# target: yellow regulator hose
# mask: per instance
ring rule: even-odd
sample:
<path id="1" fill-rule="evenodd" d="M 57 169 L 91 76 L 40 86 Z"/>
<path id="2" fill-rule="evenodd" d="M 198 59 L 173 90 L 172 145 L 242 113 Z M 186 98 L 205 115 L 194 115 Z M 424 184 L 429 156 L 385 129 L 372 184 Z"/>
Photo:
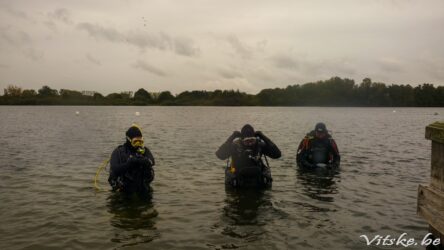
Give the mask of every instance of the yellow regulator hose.
<path id="1" fill-rule="evenodd" d="M 98 185 L 98 177 L 101 171 L 105 168 L 108 163 L 109 163 L 110 159 L 108 159 L 104 161 L 99 167 L 96 172 L 94 179 L 94 186 L 97 191 L 103 191 L 103 189 L 101 189 Z"/>

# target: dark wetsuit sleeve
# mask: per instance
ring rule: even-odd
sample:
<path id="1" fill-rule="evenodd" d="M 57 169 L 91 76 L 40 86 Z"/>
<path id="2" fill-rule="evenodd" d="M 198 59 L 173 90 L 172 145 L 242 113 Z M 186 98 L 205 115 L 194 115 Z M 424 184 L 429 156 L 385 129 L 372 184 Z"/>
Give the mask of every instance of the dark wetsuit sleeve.
<path id="1" fill-rule="evenodd" d="M 145 148 L 145 157 L 147 157 L 151 163 L 152 165 L 150 166 L 154 166 L 155 165 L 155 161 L 153 156 L 150 150 L 146 147 Z"/>
<path id="2" fill-rule="evenodd" d="M 298 165 L 305 167 L 309 167 L 312 165 L 308 160 L 309 144 L 309 140 L 308 138 L 304 138 L 300 143 L 297 151 L 296 158 Z"/>
<path id="3" fill-rule="evenodd" d="M 235 133 L 233 133 L 219 148 L 216 152 L 216 155 L 220 160 L 224 160 L 229 158 L 233 149 L 233 141 L 238 135 Z"/>
<path id="4" fill-rule="evenodd" d="M 261 139 L 264 140 L 265 144 L 266 144 L 262 151 L 265 155 L 270 157 L 274 159 L 280 158 L 281 156 L 281 152 L 279 148 L 267 137 L 265 135 L 261 134 Z"/>
<path id="5" fill-rule="evenodd" d="M 298 147 L 296 154 L 296 159 L 297 163 L 299 163 L 300 165 L 302 158 L 301 160 L 303 153 L 304 155 L 303 149 L 304 151 L 304 146 L 303 148 L 304 143 L 304 139 L 302 139 Z"/>
<path id="6" fill-rule="evenodd" d="M 222 144 L 216 152 L 216 156 L 221 160 L 224 160 L 230 157 L 232 150 L 232 142 L 227 140 L 226 142 Z"/>
<path id="7" fill-rule="evenodd" d="M 116 148 L 113 152 L 111 156 L 110 162 L 110 166 L 111 174 L 114 176 L 119 176 L 123 174 L 128 168 L 128 163 L 126 162 L 122 163 L 120 158 L 121 148 Z"/>
<path id="8" fill-rule="evenodd" d="M 332 139 L 330 139 L 330 145 L 331 149 L 330 149 L 333 156 L 333 164 L 338 165 L 339 165 L 340 161 L 340 156 L 338 148 L 336 142 Z"/>

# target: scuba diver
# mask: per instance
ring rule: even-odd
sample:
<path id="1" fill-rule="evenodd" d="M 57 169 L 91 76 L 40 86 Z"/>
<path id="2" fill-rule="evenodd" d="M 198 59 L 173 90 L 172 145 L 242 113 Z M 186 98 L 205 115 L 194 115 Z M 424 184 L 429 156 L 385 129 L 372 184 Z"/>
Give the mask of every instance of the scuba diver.
<path id="1" fill-rule="evenodd" d="M 339 167 L 340 161 L 340 157 L 337 145 L 330 134 L 329 134 L 325 124 L 323 123 L 317 123 L 314 130 L 307 134 L 304 138 L 300 143 L 297 152 L 296 157 L 296 161 L 298 166 L 307 168 L 322 167 L 335 168 Z"/>
<path id="2" fill-rule="evenodd" d="M 126 193 L 150 193 L 151 189 L 150 184 L 154 178 L 154 172 L 153 167 L 155 164 L 154 158 L 149 149 L 144 146 L 144 142 L 140 128 L 136 125 L 132 125 L 126 132 L 126 142 L 122 145 L 118 146 L 112 153 L 110 161 L 110 174 L 108 180 L 113 190 L 114 191 L 118 191 Z"/>
<path id="3" fill-rule="evenodd" d="M 255 132 L 253 127 L 247 123 L 241 130 L 241 132 L 235 130 L 233 133 L 219 148 L 216 153 L 216 155 L 219 159 L 224 160 L 231 157 L 231 163 L 227 165 L 225 172 L 225 182 L 227 186 L 237 187 L 244 186 L 252 186 L 267 187 L 271 186 L 272 180 L 270 168 L 266 156 L 276 159 L 281 157 L 281 152 L 277 146 L 267 137 L 262 132 L 258 131 Z M 263 154 L 267 164 L 265 165 L 262 159 Z"/>

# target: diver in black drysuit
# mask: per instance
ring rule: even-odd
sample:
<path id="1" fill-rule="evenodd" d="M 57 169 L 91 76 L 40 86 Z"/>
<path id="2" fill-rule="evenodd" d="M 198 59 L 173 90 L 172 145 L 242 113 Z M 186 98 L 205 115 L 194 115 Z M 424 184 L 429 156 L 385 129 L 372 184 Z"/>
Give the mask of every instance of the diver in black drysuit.
<path id="1" fill-rule="evenodd" d="M 118 191 L 126 193 L 148 193 L 151 191 L 150 184 L 154 178 L 154 172 L 153 167 L 155 164 L 154 157 L 148 148 L 143 145 L 143 139 L 141 131 L 138 127 L 133 125 L 126 133 L 126 142 L 122 145 L 118 146 L 112 153 L 110 163 L 110 174 L 108 181 L 113 189 L 113 191 Z"/>
<path id="2" fill-rule="evenodd" d="M 262 185 L 271 185 L 272 180 L 269 166 L 264 164 L 262 160 L 262 154 L 271 158 L 276 159 L 281 157 L 281 152 L 277 146 L 267 137 L 262 132 L 258 131 L 255 132 L 252 126 L 247 124 L 242 128 L 241 132 L 235 131 L 219 148 L 216 153 L 217 157 L 222 160 L 225 160 L 231 157 L 231 165 L 226 168 L 226 183 L 236 187 L 242 185 L 243 179 L 259 177 L 260 183 Z M 260 176 L 257 176 L 259 172 Z"/>
<path id="3" fill-rule="evenodd" d="M 332 137 L 329 133 L 324 123 L 317 123 L 314 130 L 307 134 L 302 140 L 299 145 L 296 156 L 296 162 L 299 167 L 310 168 L 314 168 L 320 164 L 324 164 L 330 168 L 335 168 L 339 167 L 340 163 L 340 155 L 336 143 Z"/>

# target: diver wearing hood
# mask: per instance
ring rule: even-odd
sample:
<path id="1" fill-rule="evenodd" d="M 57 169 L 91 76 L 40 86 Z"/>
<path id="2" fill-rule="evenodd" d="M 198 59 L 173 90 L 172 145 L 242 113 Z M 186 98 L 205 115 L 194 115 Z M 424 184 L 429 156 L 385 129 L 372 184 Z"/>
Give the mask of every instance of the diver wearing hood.
<path id="1" fill-rule="evenodd" d="M 318 166 L 339 167 L 340 161 L 340 157 L 338 149 L 336 143 L 330 134 L 329 134 L 325 124 L 323 123 L 317 123 L 314 130 L 307 134 L 302 140 L 299 145 L 296 156 L 296 161 L 298 166 L 301 167 L 312 168 Z"/>
<path id="2" fill-rule="evenodd" d="M 137 125 L 132 125 L 126 132 L 126 142 L 122 145 L 118 146 L 112 153 L 110 163 L 110 175 L 108 180 L 114 191 L 119 191 L 127 193 L 131 193 L 135 192 L 140 193 L 148 192 L 151 190 L 150 185 L 154 178 L 154 172 L 153 167 L 155 164 L 154 158 L 149 149 L 143 145 L 144 143 L 141 130 Z"/>
<path id="3" fill-rule="evenodd" d="M 272 181 L 270 168 L 265 156 L 266 165 L 261 158 L 264 155 L 274 159 L 281 157 L 281 152 L 277 146 L 267 137 L 261 131 L 254 131 L 254 128 L 250 125 L 246 123 L 241 130 L 241 132 L 235 130 L 233 133 L 219 148 L 216 153 L 216 155 L 220 160 L 225 160 L 231 157 L 231 162 L 227 167 L 225 173 L 225 180 L 226 184 L 236 187 L 250 184 L 264 186 L 270 186 Z"/>

